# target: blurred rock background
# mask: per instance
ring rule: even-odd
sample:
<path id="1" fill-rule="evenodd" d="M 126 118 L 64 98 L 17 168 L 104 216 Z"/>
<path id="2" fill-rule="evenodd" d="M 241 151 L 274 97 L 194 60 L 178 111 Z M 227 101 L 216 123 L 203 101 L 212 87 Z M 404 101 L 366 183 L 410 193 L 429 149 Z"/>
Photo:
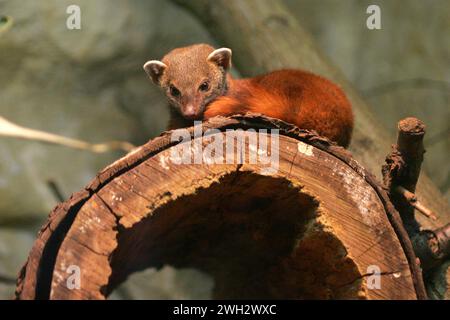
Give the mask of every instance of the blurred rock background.
<path id="1" fill-rule="evenodd" d="M 13 17 L 13 27 L 0 34 L 0 115 L 23 126 L 90 141 L 125 140 L 139 145 L 163 131 L 168 117 L 165 98 L 147 79 L 141 65 L 151 58 L 159 58 L 172 48 L 203 41 L 219 46 L 201 24 L 187 12 L 168 1 L 154 0 L 75 0 L 20 1 L 0 0 L 0 16 Z M 450 2 L 445 0 L 376 1 L 382 12 L 382 30 L 371 31 L 366 28 L 366 8 L 374 1 L 354 0 L 284 0 L 286 4 L 304 27 L 311 32 L 324 52 L 338 66 L 372 106 L 374 115 L 394 134 L 397 121 L 406 116 L 417 116 L 428 125 L 425 170 L 450 200 L 450 41 Z M 119 152 L 100 155 L 71 149 L 0 137 L 0 298 L 10 298 L 14 290 L 13 280 L 26 258 L 36 234 L 57 200 L 49 185 L 51 180 L 66 198 L 90 181 L 99 170 L 121 156 Z M 148 270 L 134 274 L 110 298 L 206 298 L 210 296 L 212 279 L 194 270 L 181 270 L 165 267 L 160 271 Z M 75 3 L 81 7 L 81 30 L 67 30 L 66 25 L 66 7 Z"/>

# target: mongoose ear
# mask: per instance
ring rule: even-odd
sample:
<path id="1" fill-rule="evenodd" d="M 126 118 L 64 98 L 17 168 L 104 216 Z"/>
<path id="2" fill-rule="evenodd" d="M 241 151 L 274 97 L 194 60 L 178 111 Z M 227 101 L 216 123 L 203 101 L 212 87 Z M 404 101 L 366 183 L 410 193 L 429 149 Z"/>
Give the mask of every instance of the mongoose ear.
<path id="1" fill-rule="evenodd" d="M 155 84 L 159 84 L 160 78 L 164 72 L 164 71 L 167 67 L 167 65 L 160 61 L 156 60 L 152 60 L 147 62 L 146 62 L 143 67 L 143 68 L 147 74 L 152 80 Z"/>
<path id="2" fill-rule="evenodd" d="M 231 61 L 232 53 L 231 49 L 227 48 L 220 48 L 215 50 L 208 56 L 207 60 L 212 62 L 225 69 L 226 70 L 230 68 L 231 66 Z"/>

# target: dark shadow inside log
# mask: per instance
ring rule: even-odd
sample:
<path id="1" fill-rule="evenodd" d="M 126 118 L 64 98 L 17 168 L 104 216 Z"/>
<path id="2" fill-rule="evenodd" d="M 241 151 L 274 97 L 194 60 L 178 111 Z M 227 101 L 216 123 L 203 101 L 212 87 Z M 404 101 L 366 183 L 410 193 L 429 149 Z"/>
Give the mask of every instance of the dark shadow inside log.
<path id="1" fill-rule="evenodd" d="M 248 173 L 236 173 L 227 175 L 206 189 L 201 189 L 194 194 L 179 198 L 156 210 L 152 214 L 119 235 L 117 249 L 112 256 L 111 267 L 113 271 L 109 287 L 104 289 L 106 295 L 132 272 L 152 267 L 159 268 L 167 264 L 179 268 L 195 268 L 212 275 L 215 281 L 214 298 L 222 299 L 235 298 L 256 299 L 260 298 L 271 299 L 291 298 L 302 299 L 357 298 L 362 286 L 361 275 L 351 260 L 346 258 L 346 251 L 341 242 L 318 221 L 318 203 L 309 195 L 285 180 Z"/>

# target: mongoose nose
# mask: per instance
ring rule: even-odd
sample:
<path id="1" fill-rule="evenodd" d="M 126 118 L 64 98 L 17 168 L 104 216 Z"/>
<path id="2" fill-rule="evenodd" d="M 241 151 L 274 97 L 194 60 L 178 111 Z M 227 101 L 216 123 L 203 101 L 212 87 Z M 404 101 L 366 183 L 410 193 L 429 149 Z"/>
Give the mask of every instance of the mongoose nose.
<path id="1" fill-rule="evenodd" d="M 191 104 L 190 104 L 186 106 L 183 113 L 184 113 L 185 116 L 189 118 L 194 118 L 196 116 L 196 112 L 194 106 Z"/>

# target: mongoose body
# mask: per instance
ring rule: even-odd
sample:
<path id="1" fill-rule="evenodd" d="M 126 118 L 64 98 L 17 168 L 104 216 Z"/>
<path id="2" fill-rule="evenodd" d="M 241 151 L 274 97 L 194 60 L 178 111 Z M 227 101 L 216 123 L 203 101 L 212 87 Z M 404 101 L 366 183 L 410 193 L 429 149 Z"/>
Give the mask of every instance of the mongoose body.
<path id="1" fill-rule="evenodd" d="M 173 129 L 192 125 L 193 120 L 203 120 L 220 115 L 226 116 L 250 112 L 259 113 L 291 123 L 303 129 L 313 130 L 342 146 L 347 147 L 350 142 L 353 126 L 353 115 L 350 103 L 341 89 L 330 81 L 320 76 L 305 71 L 289 69 L 276 71 L 251 78 L 239 79 L 233 79 L 227 72 L 231 65 L 231 50 L 226 48 L 215 49 L 205 43 L 172 50 L 161 61 L 155 60 L 148 61 L 144 66 L 145 71 L 154 82 L 163 88 L 171 106 L 171 120 L 168 128 Z"/>

